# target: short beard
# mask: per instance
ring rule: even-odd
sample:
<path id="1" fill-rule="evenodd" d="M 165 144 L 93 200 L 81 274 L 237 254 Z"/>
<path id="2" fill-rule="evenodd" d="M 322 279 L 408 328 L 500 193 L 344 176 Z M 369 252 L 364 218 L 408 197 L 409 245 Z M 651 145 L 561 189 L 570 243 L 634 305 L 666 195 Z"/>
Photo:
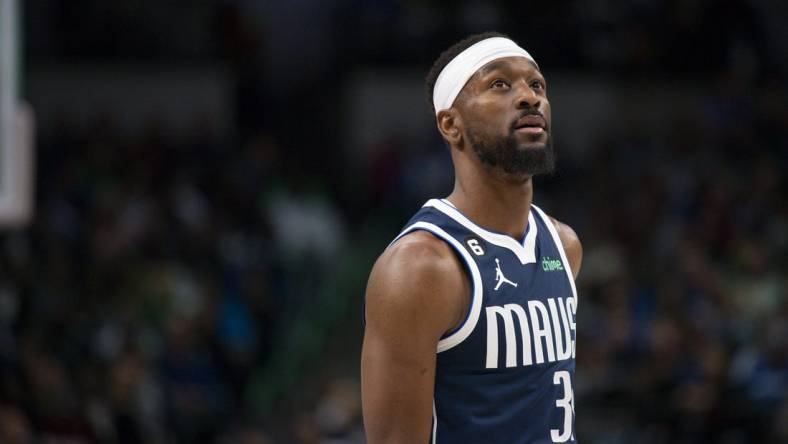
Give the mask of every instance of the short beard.
<path id="1" fill-rule="evenodd" d="M 482 137 L 470 130 L 467 134 L 469 142 L 478 156 L 482 163 L 494 168 L 500 168 L 509 175 L 526 175 L 531 176 L 554 173 L 555 167 L 555 158 L 551 138 L 549 133 L 544 148 L 530 148 L 526 149 L 518 148 L 516 139 L 513 134 L 507 137 L 503 137 L 493 140 L 489 138 Z"/>

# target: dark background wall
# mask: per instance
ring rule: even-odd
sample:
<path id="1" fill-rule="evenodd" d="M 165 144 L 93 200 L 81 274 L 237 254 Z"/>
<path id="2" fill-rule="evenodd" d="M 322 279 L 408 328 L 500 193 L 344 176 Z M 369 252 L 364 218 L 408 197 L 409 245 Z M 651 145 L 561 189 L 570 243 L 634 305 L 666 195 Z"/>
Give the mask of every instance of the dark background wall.
<path id="1" fill-rule="evenodd" d="M 558 173 L 536 180 L 536 203 L 573 227 L 584 242 L 585 258 L 580 280 L 576 398 L 578 435 L 584 443 L 735 443 L 788 441 L 788 219 L 786 75 L 786 2 L 759 0 L 493 2 L 371 1 L 30 1 L 24 1 L 24 95 L 39 116 L 35 216 L 30 225 L 0 235 L 0 442 L 363 443 L 357 382 L 363 291 L 371 263 L 426 198 L 449 194 L 453 179 L 449 156 L 432 124 L 421 82 L 434 57 L 467 34 L 493 29 L 508 33 L 533 54 L 545 71 L 554 112 Z"/>

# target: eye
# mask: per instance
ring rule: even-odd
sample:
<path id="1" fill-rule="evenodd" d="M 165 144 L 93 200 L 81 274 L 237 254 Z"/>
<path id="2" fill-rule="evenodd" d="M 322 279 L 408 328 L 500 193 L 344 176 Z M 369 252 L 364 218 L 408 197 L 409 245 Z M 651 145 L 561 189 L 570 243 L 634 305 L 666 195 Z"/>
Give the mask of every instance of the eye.
<path id="1" fill-rule="evenodd" d="M 490 84 L 490 88 L 493 89 L 505 88 L 509 86 L 507 82 L 505 80 L 501 79 L 494 79 Z"/>
<path id="2" fill-rule="evenodd" d="M 545 89 L 545 83 L 540 80 L 535 80 L 530 83 L 531 88 L 536 89 L 541 89 L 541 90 Z"/>

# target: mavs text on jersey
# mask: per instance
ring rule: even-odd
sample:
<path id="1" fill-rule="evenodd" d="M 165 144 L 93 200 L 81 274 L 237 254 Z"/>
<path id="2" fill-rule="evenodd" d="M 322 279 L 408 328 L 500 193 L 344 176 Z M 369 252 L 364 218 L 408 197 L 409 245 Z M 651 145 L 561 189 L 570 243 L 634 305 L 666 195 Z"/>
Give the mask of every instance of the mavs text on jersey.
<path id="1" fill-rule="evenodd" d="M 433 420 L 430 444 L 481 444 L 500 443 L 513 444 L 574 443 L 574 401 L 572 384 L 575 367 L 575 342 L 577 295 L 573 276 L 556 228 L 549 217 L 532 204 L 524 239 L 520 242 L 510 236 L 490 231 L 476 225 L 445 199 L 434 199 L 427 202 L 408 223 L 397 239 L 416 230 L 428 231 L 451 246 L 464 264 L 472 285 L 471 303 L 466 318 L 459 327 L 445 335 L 438 343 L 433 410 Z"/>

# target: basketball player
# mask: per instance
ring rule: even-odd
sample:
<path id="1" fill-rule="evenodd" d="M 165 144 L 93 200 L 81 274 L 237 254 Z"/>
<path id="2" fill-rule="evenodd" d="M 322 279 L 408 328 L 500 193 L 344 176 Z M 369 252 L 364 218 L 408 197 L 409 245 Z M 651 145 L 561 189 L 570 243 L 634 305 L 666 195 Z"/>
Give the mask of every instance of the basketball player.
<path id="1" fill-rule="evenodd" d="M 438 58 L 427 78 L 429 98 L 434 107 L 437 126 L 450 149 L 455 172 L 455 186 L 448 198 L 429 200 L 376 261 L 368 282 L 365 311 L 366 323 L 361 363 L 363 414 L 369 443 L 531 444 L 574 442 L 574 403 L 572 385 L 575 363 L 575 320 L 577 301 L 574 279 L 581 265 L 582 249 L 574 230 L 550 217 L 532 203 L 533 176 L 553 171 L 554 160 L 550 134 L 551 113 L 544 77 L 531 55 L 508 38 L 495 32 L 473 36 L 454 45 Z"/>

